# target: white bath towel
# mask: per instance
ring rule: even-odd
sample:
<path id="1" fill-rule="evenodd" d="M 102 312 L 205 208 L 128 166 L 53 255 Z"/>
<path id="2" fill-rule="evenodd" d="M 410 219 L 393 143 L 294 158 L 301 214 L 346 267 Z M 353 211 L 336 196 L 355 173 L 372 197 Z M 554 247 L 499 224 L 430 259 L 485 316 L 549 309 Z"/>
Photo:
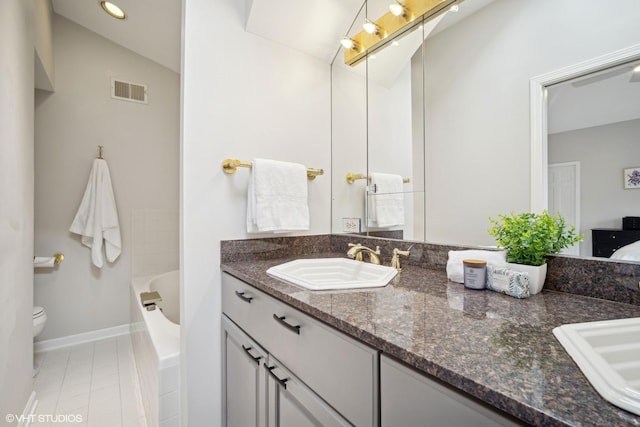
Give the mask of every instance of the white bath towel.
<path id="1" fill-rule="evenodd" d="M 115 200 L 113 192 L 109 170 L 106 161 L 102 159 L 94 159 L 89 178 L 81 204 L 70 228 L 71 232 L 81 235 L 81 243 L 91 248 L 91 259 L 93 264 L 100 269 L 103 265 L 103 258 L 102 247 L 104 242 L 106 256 L 109 262 L 114 262 L 121 253 L 121 236 Z"/>
<path id="2" fill-rule="evenodd" d="M 253 159 L 251 174 L 248 189 L 247 226 L 247 232 L 282 232 L 304 230 L 309 230 L 309 214 L 307 190 L 307 168 L 300 164 L 263 159 Z"/>
<path id="3" fill-rule="evenodd" d="M 404 209 L 403 180 L 402 176 L 393 174 L 376 173 L 372 173 L 370 185 L 371 191 L 368 193 L 372 196 L 369 198 L 370 204 L 369 211 L 370 225 L 374 227 L 387 227 L 404 225 Z"/>

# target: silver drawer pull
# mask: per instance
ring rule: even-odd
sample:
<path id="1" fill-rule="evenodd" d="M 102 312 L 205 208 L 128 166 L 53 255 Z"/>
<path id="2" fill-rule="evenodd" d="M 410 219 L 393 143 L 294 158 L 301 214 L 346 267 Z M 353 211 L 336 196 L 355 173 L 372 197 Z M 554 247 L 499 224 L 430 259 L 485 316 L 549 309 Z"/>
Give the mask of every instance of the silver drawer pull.
<path id="1" fill-rule="evenodd" d="M 259 365 L 260 362 L 259 362 L 262 357 L 260 356 L 253 356 L 250 352 L 251 349 L 252 351 L 252 347 L 245 347 L 243 344 L 242 347 L 244 351 L 247 355 L 250 358 Z"/>
<path id="2" fill-rule="evenodd" d="M 288 379 L 289 378 L 281 379 L 274 374 L 273 371 L 276 367 L 275 365 L 270 367 L 265 363 L 264 366 L 268 371 L 270 375 L 273 378 L 279 383 L 279 385 L 286 389 L 286 383 Z"/>
<path id="3" fill-rule="evenodd" d="M 283 326 L 295 333 L 299 335 L 300 333 L 300 325 L 295 325 L 295 326 L 290 324 L 285 321 L 286 317 L 287 316 L 279 316 L 275 314 L 273 314 L 273 318 L 279 323 Z"/>
<path id="4" fill-rule="evenodd" d="M 250 304 L 253 298 L 254 297 L 248 296 L 246 296 L 244 290 L 243 292 L 235 291 L 236 296 L 237 296 L 242 300 Z"/>

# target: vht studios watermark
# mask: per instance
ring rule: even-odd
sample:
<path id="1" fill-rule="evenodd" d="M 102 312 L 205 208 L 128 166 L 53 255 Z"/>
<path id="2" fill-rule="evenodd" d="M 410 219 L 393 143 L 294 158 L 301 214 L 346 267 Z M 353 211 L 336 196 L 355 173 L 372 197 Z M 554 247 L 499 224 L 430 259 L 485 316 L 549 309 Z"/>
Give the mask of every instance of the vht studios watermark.
<path id="1" fill-rule="evenodd" d="M 14 414 L 7 414 L 5 418 L 7 423 L 15 423 L 13 422 L 22 423 L 26 422 L 33 423 L 37 422 L 40 423 L 80 423 L 84 422 L 82 414 L 32 414 L 26 415 L 22 414 L 18 415 Z"/>

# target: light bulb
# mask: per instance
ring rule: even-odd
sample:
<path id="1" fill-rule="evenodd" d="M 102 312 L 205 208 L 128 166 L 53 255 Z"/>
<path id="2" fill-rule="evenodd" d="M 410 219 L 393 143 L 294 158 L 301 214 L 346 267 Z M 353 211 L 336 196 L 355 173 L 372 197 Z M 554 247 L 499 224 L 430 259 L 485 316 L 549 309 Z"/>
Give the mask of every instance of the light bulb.
<path id="1" fill-rule="evenodd" d="M 352 49 L 355 47 L 355 43 L 351 38 L 347 37 L 343 37 L 340 42 L 342 46 L 346 49 Z"/>
<path id="2" fill-rule="evenodd" d="M 126 15 L 122 9 L 113 3 L 112 3 L 108 1 L 102 1 L 100 4 L 104 11 L 114 18 L 120 19 L 122 20 L 126 18 Z"/>
<path id="3" fill-rule="evenodd" d="M 365 23 L 363 24 L 363 28 L 366 32 L 370 34 L 374 34 L 378 32 L 378 26 L 373 22 L 368 19 L 365 19 Z"/>
<path id="4" fill-rule="evenodd" d="M 451 6 L 449 10 L 452 12 L 458 12 L 459 8 L 459 5 L 455 4 Z"/>
<path id="5" fill-rule="evenodd" d="M 405 7 L 396 0 L 395 2 L 389 5 L 389 11 L 395 16 L 404 16 L 406 12 L 406 11 Z"/>
<path id="6" fill-rule="evenodd" d="M 637 65 L 633 70 L 634 73 L 640 73 L 640 65 Z"/>

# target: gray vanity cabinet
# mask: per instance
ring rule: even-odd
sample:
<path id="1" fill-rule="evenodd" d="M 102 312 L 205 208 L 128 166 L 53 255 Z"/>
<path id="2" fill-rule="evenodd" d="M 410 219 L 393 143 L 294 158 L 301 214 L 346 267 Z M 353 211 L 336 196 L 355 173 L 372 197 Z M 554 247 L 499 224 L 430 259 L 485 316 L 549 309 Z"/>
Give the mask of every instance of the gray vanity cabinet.
<path id="1" fill-rule="evenodd" d="M 316 419 L 326 419 L 318 425 L 344 425 L 379 426 L 378 371 L 379 356 L 377 351 L 283 303 L 230 275 L 222 273 L 222 305 L 223 313 L 268 353 L 269 364 L 274 367 L 267 375 L 269 383 L 268 391 L 269 416 L 281 421 L 268 425 L 297 425 L 285 423 L 287 419 L 298 420 L 297 416 L 310 415 L 312 407 L 332 409 L 336 414 L 326 413 Z M 278 383 L 277 378 L 284 379 L 280 376 L 285 374 L 286 386 Z M 318 400 L 315 405 L 311 396 L 315 396 Z"/>
<path id="2" fill-rule="evenodd" d="M 222 319 L 223 337 L 222 371 L 223 385 L 223 424 L 227 426 L 250 427 L 266 427 L 266 385 L 267 379 L 263 364 L 267 362 L 267 353 L 243 332 L 224 315 Z"/>
<path id="3" fill-rule="evenodd" d="M 272 426 L 276 427 L 333 426 L 351 426 L 349 422 L 342 417 L 280 363 L 257 344 L 224 314 L 222 319 L 223 339 L 223 425 L 231 427 L 261 427 Z"/>
<path id="4" fill-rule="evenodd" d="M 449 426 L 471 426 L 478 427 L 515 426 L 524 425 L 509 417 L 478 403 L 471 398 L 449 388 L 432 379 L 409 368 L 382 354 L 380 363 L 381 393 L 381 427 L 414 426 L 432 427 Z"/>

